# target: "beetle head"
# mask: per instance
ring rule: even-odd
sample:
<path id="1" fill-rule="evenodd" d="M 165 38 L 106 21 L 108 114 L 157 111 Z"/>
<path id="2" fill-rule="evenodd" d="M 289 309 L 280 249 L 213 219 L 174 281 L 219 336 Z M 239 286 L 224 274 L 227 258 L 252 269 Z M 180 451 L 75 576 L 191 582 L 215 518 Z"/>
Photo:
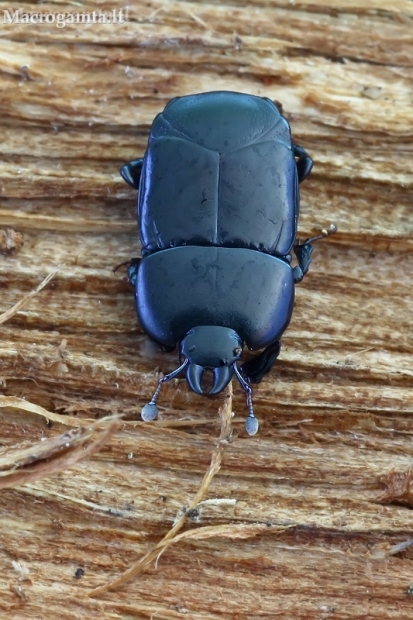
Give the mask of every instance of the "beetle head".
<path id="1" fill-rule="evenodd" d="M 235 331 L 229 328 L 214 326 L 197 326 L 189 331 L 183 339 L 180 346 L 181 353 L 185 356 L 189 363 L 186 375 L 188 383 L 192 390 L 199 394 L 204 394 L 201 383 L 205 369 L 212 369 L 214 376 L 214 382 L 209 394 L 217 394 L 225 388 L 233 376 L 235 363 L 240 357 L 242 353 L 243 343 L 241 339 Z"/>

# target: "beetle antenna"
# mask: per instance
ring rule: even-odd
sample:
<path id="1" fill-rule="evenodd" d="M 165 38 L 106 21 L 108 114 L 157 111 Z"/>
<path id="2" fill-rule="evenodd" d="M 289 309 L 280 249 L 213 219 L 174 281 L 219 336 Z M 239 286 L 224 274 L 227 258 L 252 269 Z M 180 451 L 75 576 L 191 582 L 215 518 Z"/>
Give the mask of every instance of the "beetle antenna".
<path id="1" fill-rule="evenodd" d="M 157 387 L 149 403 L 148 403 L 142 408 L 141 413 L 142 420 L 146 422 L 155 420 L 158 416 L 158 408 L 156 402 L 163 384 L 171 380 L 180 374 L 186 367 L 189 363 L 189 359 L 185 359 L 184 363 L 182 364 L 176 369 L 167 375 L 164 376 L 159 379 Z"/>
<path id="2" fill-rule="evenodd" d="M 248 416 L 245 422 L 245 428 L 246 432 L 250 435 L 255 435 L 259 428 L 259 423 L 255 415 L 253 410 L 252 397 L 252 389 L 246 380 L 242 376 L 235 362 L 233 368 L 236 375 L 241 385 L 245 392 L 246 396 L 246 401 L 248 409 Z"/>

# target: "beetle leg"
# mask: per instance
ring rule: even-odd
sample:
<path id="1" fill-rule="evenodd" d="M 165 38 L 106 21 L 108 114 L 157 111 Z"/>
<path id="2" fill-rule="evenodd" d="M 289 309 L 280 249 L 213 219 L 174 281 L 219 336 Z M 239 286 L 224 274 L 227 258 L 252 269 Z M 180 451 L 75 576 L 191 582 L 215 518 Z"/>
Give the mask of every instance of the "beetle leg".
<path id="1" fill-rule="evenodd" d="M 293 268 L 293 276 L 295 284 L 301 282 L 305 275 L 308 271 L 311 263 L 311 256 L 314 249 L 310 243 L 306 243 L 294 246 L 294 251 L 296 255 L 298 261 L 298 265 Z"/>
<path id="2" fill-rule="evenodd" d="M 132 261 L 128 260 L 117 265 L 117 266 L 113 268 L 113 272 L 114 274 L 122 267 L 126 266 L 130 267 L 129 266 L 131 262 Z"/>
<path id="3" fill-rule="evenodd" d="M 129 261 L 128 262 L 127 272 L 129 283 L 134 287 L 136 283 L 136 279 L 139 266 L 141 260 L 140 256 Z"/>
<path id="4" fill-rule="evenodd" d="M 302 147 L 298 145 L 293 143 L 292 146 L 293 153 L 296 158 L 298 158 L 296 162 L 299 182 L 300 183 L 308 176 L 312 169 L 313 165 L 313 160 L 308 154 Z"/>
<path id="5" fill-rule="evenodd" d="M 122 177 L 128 184 L 138 190 L 143 161 L 143 159 L 137 159 L 129 162 L 123 165 L 120 169 L 120 173 Z"/>
<path id="6" fill-rule="evenodd" d="M 329 230 L 323 229 L 320 234 L 319 234 L 307 239 L 301 244 L 299 241 L 293 248 L 298 261 L 298 266 L 294 267 L 293 272 L 294 283 L 300 283 L 308 271 L 311 263 L 311 256 L 314 249 L 312 243 L 316 241 L 324 238 L 333 234 L 337 231 L 337 226 L 331 224 Z"/>
<path id="7" fill-rule="evenodd" d="M 259 383 L 263 378 L 272 368 L 281 350 L 281 341 L 277 340 L 266 348 L 262 353 L 242 364 L 241 371 L 250 383 Z"/>

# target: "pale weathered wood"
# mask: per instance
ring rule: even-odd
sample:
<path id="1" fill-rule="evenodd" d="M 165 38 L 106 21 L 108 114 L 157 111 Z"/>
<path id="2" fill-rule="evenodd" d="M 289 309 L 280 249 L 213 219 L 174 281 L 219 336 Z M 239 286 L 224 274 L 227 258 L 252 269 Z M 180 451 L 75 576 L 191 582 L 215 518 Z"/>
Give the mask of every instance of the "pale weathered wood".
<path id="1" fill-rule="evenodd" d="M 66 429 L 58 415 L 77 426 L 111 414 L 124 414 L 124 424 L 99 453 L 57 474 L 0 491 L 0 616 L 15 619 L 143 618 L 213 620 L 361 618 L 406 620 L 412 618 L 413 553 L 411 546 L 413 396 L 412 387 L 412 150 L 413 5 L 410 1 L 300 0 L 256 0 L 249 2 L 159 2 L 130 2 L 128 19 L 124 25 L 2 25 L 0 44 L 0 191 L 0 314 L 14 305 L 58 265 L 61 269 L 47 287 L 1 327 L 0 382 L 2 396 L 26 399 L 27 407 L 0 407 L 0 483 L 21 452 L 33 455 L 34 467 L 44 467 L 44 438 L 57 439 Z M 138 414 L 156 386 L 157 372 L 173 369 L 177 356 L 161 352 L 148 341 L 136 321 L 132 292 L 121 269 L 115 275 L 112 268 L 138 254 L 134 194 L 117 175 L 120 164 L 143 153 L 151 120 L 173 96 L 216 89 L 230 89 L 266 96 L 281 102 L 296 139 L 315 159 L 314 171 L 302 187 L 301 238 L 335 222 L 340 232 L 317 246 L 311 272 L 297 289 L 296 309 L 275 368 L 255 392 L 254 400 L 261 427 L 258 436 L 249 439 L 243 430 L 245 403 L 241 389 L 234 385 L 232 439 L 223 447 L 222 464 L 202 503 L 181 531 L 187 534 L 125 587 L 91 600 L 87 593 L 119 575 L 159 542 L 197 493 L 219 438 L 221 396 L 210 400 L 191 394 L 183 380 L 164 386 L 159 403 L 162 416 L 157 424 L 142 424 Z M 21 3 L 26 11 L 74 12 L 124 8 L 119 0 L 76 3 Z M 39 406 L 56 415 L 48 426 Z M 0 21 L 7 5 L 0 1 Z"/>

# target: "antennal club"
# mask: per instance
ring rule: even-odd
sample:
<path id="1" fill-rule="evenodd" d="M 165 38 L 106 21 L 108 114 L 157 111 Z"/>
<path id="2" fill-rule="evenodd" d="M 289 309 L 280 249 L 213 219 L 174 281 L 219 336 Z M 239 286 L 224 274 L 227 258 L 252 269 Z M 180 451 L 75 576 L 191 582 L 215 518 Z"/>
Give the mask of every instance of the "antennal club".
<path id="1" fill-rule="evenodd" d="M 246 400 L 248 411 L 248 416 L 245 422 L 245 429 L 247 433 L 252 436 L 257 433 L 259 428 L 259 424 L 258 420 L 255 416 L 253 409 L 252 398 L 252 389 L 242 376 L 234 362 L 233 368 L 236 376 L 245 392 L 246 396 Z"/>

